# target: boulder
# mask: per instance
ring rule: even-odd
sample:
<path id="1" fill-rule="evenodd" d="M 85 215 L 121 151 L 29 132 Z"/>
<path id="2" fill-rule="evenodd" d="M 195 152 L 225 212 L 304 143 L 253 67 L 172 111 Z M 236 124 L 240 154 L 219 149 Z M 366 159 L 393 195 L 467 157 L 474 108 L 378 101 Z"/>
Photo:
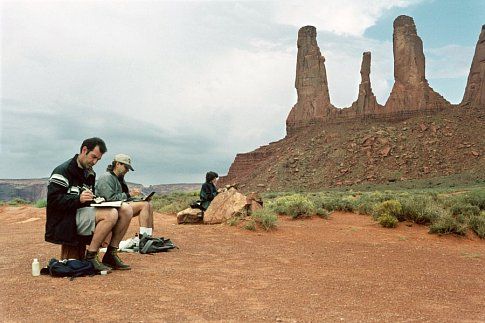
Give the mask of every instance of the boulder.
<path id="1" fill-rule="evenodd" d="M 178 224 L 197 223 L 201 223 L 203 218 L 203 213 L 200 209 L 188 208 L 177 213 L 177 222 Z"/>
<path id="2" fill-rule="evenodd" d="M 251 192 L 246 198 L 246 204 L 248 211 L 249 214 L 256 210 L 264 208 L 263 207 L 263 201 L 261 197 L 258 193 L 254 192 Z"/>
<path id="3" fill-rule="evenodd" d="M 215 224 L 222 223 L 235 216 L 247 214 L 246 201 L 246 196 L 238 192 L 235 188 L 231 187 L 226 191 L 218 194 L 211 203 L 209 207 L 204 214 L 203 220 L 205 224 Z"/>

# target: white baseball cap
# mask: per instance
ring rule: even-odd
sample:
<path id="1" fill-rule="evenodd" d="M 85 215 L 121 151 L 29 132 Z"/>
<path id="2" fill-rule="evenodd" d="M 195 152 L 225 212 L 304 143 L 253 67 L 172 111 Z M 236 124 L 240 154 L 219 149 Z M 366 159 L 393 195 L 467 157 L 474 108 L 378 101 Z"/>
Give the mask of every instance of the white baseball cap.
<path id="1" fill-rule="evenodd" d="M 122 163 L 126 165 L 132 171 L 134 171 L 133 167 L 131 165 L 131 158 L 129 155 L 123 154 L 118 154 L 114 156 L 114 161 Z"/>

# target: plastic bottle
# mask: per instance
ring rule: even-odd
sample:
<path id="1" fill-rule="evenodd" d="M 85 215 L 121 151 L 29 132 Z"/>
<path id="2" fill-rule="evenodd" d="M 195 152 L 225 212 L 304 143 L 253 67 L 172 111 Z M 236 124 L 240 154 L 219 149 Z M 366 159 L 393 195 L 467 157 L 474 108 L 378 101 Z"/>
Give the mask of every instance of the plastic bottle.
<path id="1" fill-rule="evenodd" d="M 32 276 L 39 276 L 40 274 L 40 264 L 37 258 L 34 258 L 33 262 L 32 263 Z"/>

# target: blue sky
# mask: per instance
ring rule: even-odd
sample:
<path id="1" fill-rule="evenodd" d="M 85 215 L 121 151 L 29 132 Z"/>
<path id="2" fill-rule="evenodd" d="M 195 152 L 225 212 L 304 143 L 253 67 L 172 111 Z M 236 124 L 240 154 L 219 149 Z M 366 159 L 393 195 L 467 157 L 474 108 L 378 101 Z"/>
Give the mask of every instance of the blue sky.
<path id="1" fill-rule="evenodd" d="M 100 174 L 116 153 L 132 154 L 136 171 L 128 175 L 127 180 L 145 184 L 200 182 L 209 169 L 225 174 L 237 153 L 250 151 L 285 136 L 285 120 L 296 99 L 294 84 L 297 48 L 296 41 L 298 29 L 306 24 L 317 27 L 317 41 L 325 58 L 331 99 L 337 107 L 347 107 L 356 99 L 360 77 L 359 70 L 363 51 L 372 51 L 371 82 L 379 103 L 384 104 L 393 85 L 392 22 L 400 13 L 412 16 L 423 41 L 426 58 L 426 77 L 433 88 L 454 104 L 460 102 L 481 26 L 485 23 L 485 1 L 369 0 L 281 1 L 1 1 L 1 53 L 0 178 L 31 178 L 48 177 L 53 168 L 76 153 L 83 138 L 99 136 L 106 140 L 108 152 L 94 169 Z"/>

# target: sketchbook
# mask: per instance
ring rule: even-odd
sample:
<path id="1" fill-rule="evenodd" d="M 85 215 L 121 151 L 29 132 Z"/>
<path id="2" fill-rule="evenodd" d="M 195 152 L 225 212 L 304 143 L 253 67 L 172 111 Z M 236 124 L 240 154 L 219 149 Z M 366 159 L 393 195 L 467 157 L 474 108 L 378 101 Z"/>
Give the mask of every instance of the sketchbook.
<path id="1" fill-rule="evenodd" d="M 91 206 L 96 207 L 121 207 L 123 201 L 105 201 L 105 199 L 101 197 L 98 197 L 94 199 L 94 203 L 91 203 Z"/>

